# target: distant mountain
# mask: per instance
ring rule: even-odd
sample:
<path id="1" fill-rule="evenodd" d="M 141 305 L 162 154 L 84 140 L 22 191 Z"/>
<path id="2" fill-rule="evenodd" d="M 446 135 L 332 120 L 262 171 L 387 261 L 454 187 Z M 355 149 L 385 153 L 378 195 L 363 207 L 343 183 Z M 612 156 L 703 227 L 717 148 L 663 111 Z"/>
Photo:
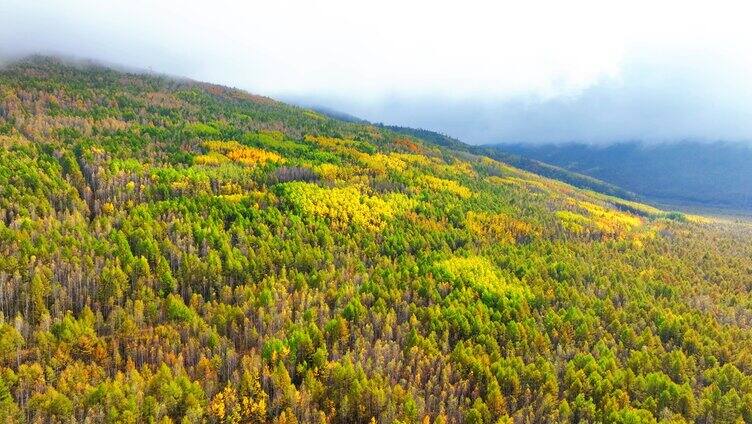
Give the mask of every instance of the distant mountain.
<path id="1" fill-rule="evenodd" d="M 597 146 L 576 143 L 535 145 L 509 144 L 494 146 L 499 152 L 518 155 L 531 159 L 543 161 L 570 171 L 587 175 L 616 185 L 650 199 L 667 203 L 733 208 L 752 209 L 752 147 L 743 144 L 719 142 L 712 143 L 681 142 L 666 144 L 648 145 L 636 142 Z"/>

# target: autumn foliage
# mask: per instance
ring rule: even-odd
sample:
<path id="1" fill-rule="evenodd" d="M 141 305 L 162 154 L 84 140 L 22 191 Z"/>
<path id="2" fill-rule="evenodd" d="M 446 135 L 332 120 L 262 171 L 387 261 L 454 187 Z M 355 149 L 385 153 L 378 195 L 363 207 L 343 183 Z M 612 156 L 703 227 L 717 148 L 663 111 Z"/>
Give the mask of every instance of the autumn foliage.
<path id="1" fill-rule="evenodd" d="M 747 224 L 708 220 L 574 188 L 481 156 L 373 125 L 338 121 L 317 113 L 225 87 L 158 76 L 130 74 L 94 66 L 70 66 L 51 58 L 34 58 L 0 69 L 0 422 L 57 423 L 85 422 L 336 423 L 545 423 L 549 422 L 668 423 L 752 423 L 752 231 Z"/>

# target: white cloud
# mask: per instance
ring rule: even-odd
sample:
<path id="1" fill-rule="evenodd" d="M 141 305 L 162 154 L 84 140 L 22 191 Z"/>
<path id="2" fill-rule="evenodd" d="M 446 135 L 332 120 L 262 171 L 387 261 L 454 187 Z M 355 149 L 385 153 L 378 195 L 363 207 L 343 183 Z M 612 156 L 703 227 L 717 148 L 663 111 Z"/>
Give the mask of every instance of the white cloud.
<path id="1" fill-rule="evenodd" d="M 627 2 L 588 1 L 460 2 L 386 0 L 377 2 L 336 1 L 184 1 L 4 0 L 0 6 L 0 54 L 51 52 L 96 59 L 231 85 L 263 94 L 330 102 L 375 119 L 394 118 L 385 108 L 399 101 L 398 110 L 421 106 L 421 122 L 442 130 L 441 120 L 430 118 L 437 102 L 469 108 L 490 120 L 505 119 L 503 104 L 550 105 L 579 104 L 586 94 L 609 86 L 613 96 L 622 86 L 639 101 L 640 93 L 652 99 L 657 89 L 675 97 L 696 91 L 742 118 L 751 109 L 749 75 L 752 70 L 752 31 L 747 23 L 751 9 L 742 2 L 639 1 Z M 459 130 L 455 134 L 479 141 L 477 128 L 489 128 L 482 140 L 507 136 L 496 122 L 483 122 L 471 130 Z M 635 137 L 648 134 L 634 109 L 627 109 L 623 122 L 637 121 Z M 567 123 L 551 127 L 561 137 L 582 136 Z M 690 115 L 707 111 L 697 102 L 690 102 Z M 676 108 L 676 102 L 661 98 L 652 101 Z M 674 132 L 654 129 L 652 133 L 683 134 L 678 128 Z"/>

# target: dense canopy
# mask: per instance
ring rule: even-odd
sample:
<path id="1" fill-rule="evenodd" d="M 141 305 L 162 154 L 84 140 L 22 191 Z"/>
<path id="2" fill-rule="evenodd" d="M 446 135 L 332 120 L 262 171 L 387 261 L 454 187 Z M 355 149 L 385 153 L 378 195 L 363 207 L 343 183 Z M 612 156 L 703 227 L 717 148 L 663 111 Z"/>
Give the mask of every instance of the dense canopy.
<path id="1" fill-rule="evenodd" d="M 727 423 L 752 422 L 752 229 L 745 224 L 721 222 L 661 210 L 571 186 L 519 170 L 508 165 L 382 127 L 346 122 L 225 87 L 152 75 L 129 74 L 95 66 L 74 66 L 47 58 L 33 58 L 0 70 L 0 420 L 4 422 L 316 422 L 491 423 L 502 422 Z"/>

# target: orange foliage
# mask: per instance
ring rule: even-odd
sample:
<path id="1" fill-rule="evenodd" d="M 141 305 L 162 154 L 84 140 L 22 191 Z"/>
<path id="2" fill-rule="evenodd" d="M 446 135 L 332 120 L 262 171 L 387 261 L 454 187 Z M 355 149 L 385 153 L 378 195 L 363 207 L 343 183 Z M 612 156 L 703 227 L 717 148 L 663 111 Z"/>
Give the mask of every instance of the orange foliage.
<path id="1" fill-rule="evenodd" d="M 416 154 L 424 154 L 425 150 L 422 146 L 406 138 L 400 138 L 394 141 L 394 145 L 408 152 Z"/>

